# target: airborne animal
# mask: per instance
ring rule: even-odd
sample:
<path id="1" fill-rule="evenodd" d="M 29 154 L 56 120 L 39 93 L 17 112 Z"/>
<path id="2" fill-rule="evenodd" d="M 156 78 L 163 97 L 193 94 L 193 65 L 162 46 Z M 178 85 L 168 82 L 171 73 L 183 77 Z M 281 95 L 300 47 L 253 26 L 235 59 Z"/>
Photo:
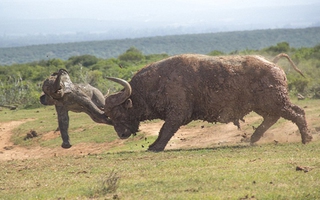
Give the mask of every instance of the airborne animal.
<path id="1" fill-rule="evenodd" d="M 105 101 L 105 113 L 112 121 L 115 130 L 120 138 L 125 139 L 137 132 L 140 122 L 145 120 L 162 119 L 164 123 L 155 142 L 149 146 L 148 151 L 163 151 L 168 142 L 181 125 L 185 125 L 194 120 L 204 120 L 209 122 L 232 123 L 239 127 L 239 121 L 252 110 L 264 118 L 260 126 L 256 129 L 251 137 L 250 142 L 255 143 L 263 136 L 264 132 L 274 124 L 282 117 L 295 123 L 299 128 L 303 144 L 310 142 L 312 137 L 308 130 L 304 110 L 290 102 L 287 87 L 287 80 L 284 71 L 277 65 L 260 56 L 253 55 L 239 56 L 211 56 L 192 54 L 184 54 L 171 57 L 151 64 L 138 71 L 132 78 L 130 82 L 117 78 L 109 77 L 108 79 L 124 86 L 123 90 L 107 97 Z M 291 61 L 289 57 L 284 54 L 277 57 L 286 57 Z"/>
<path id="2" fill-rule="evenodd" d="M 71 146 L 69 139 L 68 129 L 69 125 L 69 120 L 68 111 L 79 112 L 84 112 L 90 116 L 92 120 L 98 123 L 102 123 L 109 124 L 111 123 L 104 113 L 104 105 L 105 99 L 102 93 L 98 89 L 94 87 L 89 84 L 73 84 L 70 79 L 68 72 L 64 69 L 60 69 L 59 71 L 54 73 L 47 79 L 43 83 L 42 89 L 44 93 L 40 98 L 40 102 L 44 105 L 54 105 L 58 116 L 58 122 L 59 128 L 63 142 L 61 146 L 64 148 L 70 148 Z"/>

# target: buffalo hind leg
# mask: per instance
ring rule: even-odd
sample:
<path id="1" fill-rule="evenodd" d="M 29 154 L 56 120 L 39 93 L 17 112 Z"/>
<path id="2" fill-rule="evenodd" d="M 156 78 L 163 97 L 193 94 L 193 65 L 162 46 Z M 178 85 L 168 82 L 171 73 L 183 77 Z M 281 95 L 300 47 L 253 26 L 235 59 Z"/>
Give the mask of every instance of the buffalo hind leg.
<path id="1" fill-rule="evenodd" d="M 148 150 L 150 151 L 157 152 L 162 151 L 166 148 L 165 147 L 174 134 L 177 132 L 180 127 L 180 124 L 174 123 L 171 122 L 173 121 L 166 121 L 163 125 L 159 133 L 159 135 L 155 142 L 149 146 Z"/>
<path id="2" fill-rule="evenodd" d="M 262 117 L 265 119 L 263 121 L 254 132 L 252 136 L 251 135 L 250 143 L 253 144 L 258 141 L 263 135 L 271 126 L 277 122 L 280 117 L 278 116 L 271 116 L 267 115 Z"/>
<path id="3" fill-rule="evenodd" d="M 290 105 L 281 110 L 281 117 L 282 117 L 293 122 L 294 123 L 298 126 L 301 136 L 302 140 L 302 143 L 305 144 L 311 141 L 313 137 L 312 136 L 308 130 L 307 123 L 305 118 L 305 114 L 304 110 L 297 106 L 292 104 L 290 104 Z"/>

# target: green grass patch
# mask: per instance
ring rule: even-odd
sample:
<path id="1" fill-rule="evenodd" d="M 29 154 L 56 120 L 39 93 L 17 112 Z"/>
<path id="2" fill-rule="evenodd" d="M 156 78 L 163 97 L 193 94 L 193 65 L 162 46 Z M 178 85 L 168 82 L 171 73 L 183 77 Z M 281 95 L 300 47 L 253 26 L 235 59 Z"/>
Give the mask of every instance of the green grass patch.
<path id="1" fill-rule="evenodd" d="M 320 182 L 320 142 L 315 142 L 308 145 L 303 145 L 294 143 L 277 145 L 265 145 L 250 147 L 223 147 L 207 149 L 198 149 L 167 151 L 159 153 L 154 153 L 142 151 L 110 153 L 73 157 L 58 157 L 32 160 L 17 160 L 1 162 L 0 169 L 0 187 L 2 199 L 110 199 L 114 198 L 125 199 L 239 199 L 247 197 L 253 197 L 257 199 L 320 199 L 320 192 L 319 188 Z M 119 180 L 114 189 L 108 190 L 107 181 L 114 172 Z M 313 170 L 308 172 L 296 171 L 296 166 L 306 166 Z"/>

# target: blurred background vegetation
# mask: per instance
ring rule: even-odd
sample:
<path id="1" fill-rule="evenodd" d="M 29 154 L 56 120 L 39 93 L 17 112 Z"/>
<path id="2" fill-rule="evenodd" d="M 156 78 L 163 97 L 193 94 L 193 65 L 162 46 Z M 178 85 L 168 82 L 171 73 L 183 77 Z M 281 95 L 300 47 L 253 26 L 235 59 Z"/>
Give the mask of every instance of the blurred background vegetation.
<path id="1" fill-rule="evenodd" d="M 116 58 L 103 59 L 90 54 L 77 56 L 72 56 L 66 60 L 56 58 L 21 64 L 4 65 L 0 67 L 0 105 L 13 105 L 22 108 L 33 108 L 41 106 L 39 102 L 39 97 L 41 93 L 42 82 L 54 72 L 62 68 L 67 69 L 73 82 L 76 83 L 88 83 L 106 93 L 110 89 L 111 92 L 121 89 L 119 85 L 107 80 L 106 77 L 117 77 L 129 80 L 136 72 L 147 64 L 160 60 L 169 56 L 168 54 L 152 54 L 146 55 L 140 50 L 135 47 L 131 47 Z M 285 71 L 287 75 L 289 88 L 291 95 L 296 95 L 299 93 L 309 98 L 320 98 L 320 44 L 313 47 L 292 48 L 287 42 L 281 42 L 275 45 L 258 50 L 252 50 L 248 49 L 241 51 L 235 51 L 228 53 L 215 50 L 207 53 L 209 55 L 230 55 L 239 54 L 243 55 L 250 54 L 255 54 L 264 56 L 271 61 L 278 53 L 287 53 L 293 60 L 298 67 L 304 74 L 305 79 L 292 69 L 286 59 L 281 59 L 278 63 Z"/>
<path id="2" fill-rule="evenodd" d="M 57 58 L 67 61 L 71 56 L 92 55 L 98 58 L 108 59 L 117 57 L 131 47 L 137 48 L 145 55 L 166 53 L 169 55 L 173 55 L 187 53 L 193 53 L 206 54 L 211 51 L 216 50 L 226 53 L 237 50 L 240 51 L 247 49 L 262 49 L 267 47 L 284 41 L 289 43 L 291 47 L 297 48 L 306 47 L 313 47 L 320 43 L 320 27 L 310 27 L 312 28 L 294 29 L 272 29 L 244 31 L 224 32 L 196 34 L 174 35 L 151 37 L 128 39 L 80 42 L 55 44 L 33 45 L 18 47 L 14 47 L 0 48 L 0 65 L 11 65 L 17 63 L 27 63 L 35 61 Z"/>

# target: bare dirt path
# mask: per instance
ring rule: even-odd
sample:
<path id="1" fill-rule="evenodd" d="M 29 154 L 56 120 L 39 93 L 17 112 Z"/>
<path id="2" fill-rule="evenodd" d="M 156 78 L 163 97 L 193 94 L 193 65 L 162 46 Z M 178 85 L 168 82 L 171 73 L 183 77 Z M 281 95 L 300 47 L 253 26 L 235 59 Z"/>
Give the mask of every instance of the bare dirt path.
<path id="1" fill-rule="evenodd" d="M 29 159 L 34 159 L 39 158 L 59 156 L 66 155 L 86 155 L 100 152 L 105 150 L 104 144 L 93 144 L 85 143 L 76 145 L 69 149 L 64 149 L 59 146 L 55 148 L 48 148 L 39 146 L 27 148 L 18 146 L 13 144 L 10 140 L 12 134 L 12 130 L 22 124 L 29 120 L 25 120 L 23 121 L 13 121 L 4 123 L 0 123 L 0 160 Z M 47 133 L 48 137 L 52 137 L 52 135 L 57 135 L 59 138 L 59 133 L 55 133 L 52 131 Z"/>
<path id="2" fill-rule="evenodd" d="M 10 140 L 10 139 L 12 135 L 12 130 L 22 124 L 26 122 L 28 120 L 23 120 L 25 121 L 12 121 L 4 123 L 0 123 L 0 160 L 9 160 L 22 157 L 21 158 L 23 159 L 25 150 L 23 148 L 23 150 L 19 147 L 14 145 Z"/>
<path id="3" fill-rule="evenodd" d="M 16 127 L 24 123 L 26 121 L 13 121 L 9 122 L 0 124 L 0 133 L 1 131 L 0 138 L 0 147 L 6 149 L 4 150 L 9 150 L 13 148 L 13 144 L 10 140 L 11 135 L 11 131 Z"/>
<path id="4" fill-rule="evenodd" d="M 30 120 L 24 120 L 22 121 L 15 121 L 0 123 L 0 161 L 6 160 L 23 159 L 30 159 L 43 158 L 68 155 L 74 156 L 78 156 L 99 153 L 106 151 L 111 147 L 114 146 L 122 145 L 124 141 L 119 139 L 111 143 L 83 143 L 72 146 L 70 149 L 64 149 L 59 146 L 52 148 L 48 148 L 39 146 L 27 148 L 14 145 L 10 140 L 13 131 L 11 130 Z M 192 127 L 187 127 L 183 126 L 179 130 L 169 142 L 165 149 L 208 148 L 223 145 L 229 145 L 242 144 L 246 145 L 249 144 L 240 142 L 248 139 L 253 130 L 251 129 L 248 134 L 242 130 L 238 130 L 232 123 L 213 126 L 205 122 L 204 122 Z M 265 134 L 265 136 L 258 143 L 296 142 L 301 141 L 300 135 L 295 124 L 288 121 L 280 126 L 269 130 Z M 157 122 L 142 123 L 140 126 L 140 130 L 148 135 L 157 135 L 163 123 L 161 120 Z M 43 135 L 43 137 L 48 139 L 56 137 L 60 137 L 58 132 L 51 131 Z M 241 127 L 248 126 L 248 123 L 242 122 Z M 318 135 L 314 135 L 314 140 L 319 139 Z M 255 118 L 251 118 L 248 121 L 258 120 Z"/>

